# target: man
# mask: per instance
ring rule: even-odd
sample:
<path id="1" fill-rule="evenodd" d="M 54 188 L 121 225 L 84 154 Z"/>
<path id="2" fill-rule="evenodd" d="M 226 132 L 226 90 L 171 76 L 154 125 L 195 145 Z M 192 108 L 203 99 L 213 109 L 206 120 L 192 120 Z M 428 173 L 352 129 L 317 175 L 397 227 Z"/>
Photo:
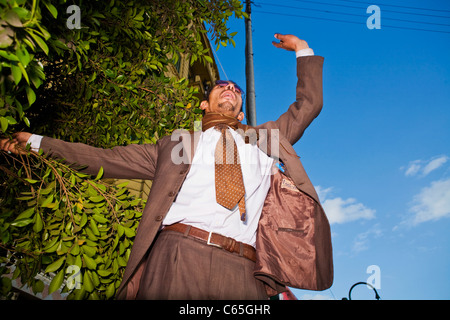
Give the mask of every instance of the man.
<path id="1" fill-rule="evenodd" d="M 153 145 L 132 145 L 105 150 L 21 132 L 11 141 L 0 141 L 0 149 L 17 153 L 17 145 L 24 146 L 30 142 L 33 149 L 43 148 L 44 152 L 72 163 L 87 164 L 86 172 L 96 174 L 102 165 L 105 177 L 132 179 L 136 178 L 153 180 L 152 188 L 138 230 L 118 295 L 118 299 L 264 299 L 283 291 L 289 286 L 313 290 L 323 290 L 331 286 L 333 274 L 330 233 L 329 225 L 315 191 L 292 146 L 322 109 L 322 57 L 315 56 L 306 42 L 292 35 L 275 34 L 279 42 L 273 42 L 275 47 L 296 52 L 298 78 L 296 100 L 279 119 L 252 128 L 242 125 L 242 89 L 232 81 L 219 81 L 209 90 L 207 99 L 199 105 L 204 112 L 201 133 L 182 133 L 163 138 Z M 273 171 L 274 162 L 280 162 L 285 172 Z M 250 144 L 246 133 L 252 130 L 257 134 Z"/>

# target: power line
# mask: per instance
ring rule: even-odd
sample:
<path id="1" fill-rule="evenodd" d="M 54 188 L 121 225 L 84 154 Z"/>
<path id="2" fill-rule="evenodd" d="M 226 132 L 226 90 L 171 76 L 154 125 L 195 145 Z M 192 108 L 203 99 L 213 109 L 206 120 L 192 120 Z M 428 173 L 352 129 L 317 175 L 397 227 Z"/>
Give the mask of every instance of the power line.
<path id="1" fill-rule="evenodd" d="M 319 1 L 303 0 L 292 0 L 292 1 L 308 3 L 316 4 L 333 6 L 357 9 L 366 9 L 364 8 L 365 7 L 340 4 Z M 450 16 L 435 15 L 431 14 L 420 13 L 416 13 L 400 11 L 385 9 L 382 10 L 385 12 L 397 13 L 401 14 L 414 15 L 432 17 L 445 18 L 450 19 Z"/>
<path id="2" fill-rule="evenodd" d="M 265 14 L 270 14 L 274 15 L 287 16 L 304 18 L 321 20 L 339 22 L 355 24 L 357 24 L 361 25 L 362 23 L 360 22 L 344 20 L 334 19 L 319 17 L 314 17 L 302 15 L 299 15 L 283 13 L 270 12 L 258 10 L 253 10 L 253 12 Z M 417 31 L 423 31 L 430 32 L 443 33 L 450 34 L 450 31 L 445 31 L 435 30 L 416 28 L 387 25 L 383 24 L 383 27 L 402 29 L 412 30 Z"/>
<path id="3" fill-rule="evenodd" d="M 215 50 L 211 49 L 211 50 L 216 58 L 222 70 L 222 72 L 223 72 L 226 79 L 229 80 L 227 75 L 223 67 L 218 55 Z M 220 80 L 220 75 L 219 78 Z"/>
<path id="4" fill-rule="evenodd" d="M 366 16 L 358 14 L 342 12 L 337 12 L 328 10 L 324 10 L 312 8 L 299 7 L 295 6 L 289 6 L 278 4 L 273 4 L 262 2 L 258 2 L 257 4 L 265 5 L 270 6 L 280 7 L 294 9 L 308 10 L 311 11 L 329 13 L 334 14 L 338 14 L 350 16 L 361 17 L 366 17 Z M 385 17 L 382 18 L 385 20 L 399 21 L 402 22 L 415 23 L 431 25 L 442 26 L 450 26 L 450 24 L 435 23 L 422 21 L 409 20 L 393 18 Z"/>
<path id="5" fill-rule="evenodd" d="M 388 6 L 392 7 L 408 9 L 419 10 L 431 11 L 438 12 L 449 12 L 450 14 L 450 10 L 434 9 L 425 8 L 421 7 L 417 7 L 405 6 L 396 5 L 381 3 L 377 3 L 378 6 Z M 370 5 L 369 4 L 368 2 L 364 2 L 352 0 L 339 0 L 345 2 L 358 3 Z"/>

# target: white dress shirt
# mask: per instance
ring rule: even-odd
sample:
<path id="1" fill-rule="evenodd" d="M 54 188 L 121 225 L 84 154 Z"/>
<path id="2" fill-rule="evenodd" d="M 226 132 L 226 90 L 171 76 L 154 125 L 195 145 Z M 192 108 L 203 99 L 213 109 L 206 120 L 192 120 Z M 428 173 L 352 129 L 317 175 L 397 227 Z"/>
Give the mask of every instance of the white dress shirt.
<path id="1" fill-rule="evenodd" d="M 163 221 L 163 225 L 168 225 L 179 222 L 193 226 L 207 231 L 221 234 L 251 245 L 255 245 L 258 222 L 266 196 L 270 186 L 271 173 L 273 159 L 269 157 L 255 145 L 245 143 L 243 139 L 236 131 L 229 129 L 236 143 L 239 154 L 245 189 L 246 221 L 241 221 L 238 205 L 232 211 L 216 203 L 214 156 L 216 145 L 221 135 L 220 131 L 211 128 L 200 134 L 198 144 L 194 154 L 190 170 L 175 200 Z"/>

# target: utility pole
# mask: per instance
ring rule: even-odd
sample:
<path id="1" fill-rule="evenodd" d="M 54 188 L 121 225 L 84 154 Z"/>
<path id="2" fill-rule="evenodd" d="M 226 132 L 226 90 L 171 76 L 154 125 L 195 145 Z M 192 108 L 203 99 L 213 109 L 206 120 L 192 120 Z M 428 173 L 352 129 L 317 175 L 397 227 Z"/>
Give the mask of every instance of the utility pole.
<path id="1" fill-rule="evenodd" d="M 245 55 L 246 57 L 246 112 L 247 124 L 251 126 L 256 126 L 256 118 L 255 95 L 255 86 L 254 75 L 253 56 L 252 35 L 251 12 L 251 0 L 246 0 L 246 12 L 249 17 L 245 19 L 246 39 Z"/>

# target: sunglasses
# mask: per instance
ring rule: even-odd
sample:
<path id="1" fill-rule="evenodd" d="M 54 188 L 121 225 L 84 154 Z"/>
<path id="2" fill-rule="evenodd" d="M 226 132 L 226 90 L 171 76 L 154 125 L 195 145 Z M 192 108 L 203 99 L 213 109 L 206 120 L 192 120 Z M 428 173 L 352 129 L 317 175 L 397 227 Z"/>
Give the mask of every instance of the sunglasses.
<path id="1" fill-rule="evenodd" d="M 244 92 L 242 88 L 240 87 L 235 83 L 231 81 L 219 80 L 218 79 L 215 83 L 215 87 L 225 87 L 231 84 L 234 86 L 236 92 L 240 94 L 244 94 Z"/>

